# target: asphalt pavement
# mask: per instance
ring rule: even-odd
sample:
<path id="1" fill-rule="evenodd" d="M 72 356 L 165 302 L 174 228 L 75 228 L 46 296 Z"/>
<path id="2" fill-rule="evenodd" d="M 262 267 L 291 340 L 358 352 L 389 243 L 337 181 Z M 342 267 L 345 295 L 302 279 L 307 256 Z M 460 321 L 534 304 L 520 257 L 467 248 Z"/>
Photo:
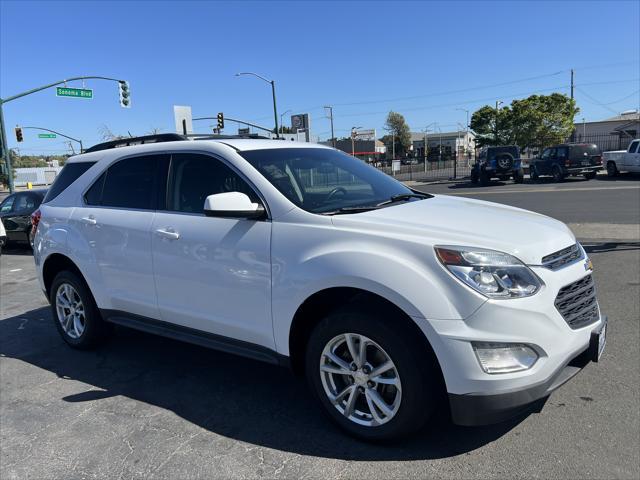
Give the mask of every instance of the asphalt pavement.
<path id="1" fill-rule="evenodd" d="M 495 426 L 471 428 L 454 427 L 442 416 L 415 437 L 390 445 L 371 445 L 346 437 L 321 415 L 302 381 L 280 368 L 125 329 L 118 329 L 114 338 L 95 352 L 70 350 L 57 335 L 47 303 L 38 286 L 32 257 L 25 250 L 7 250 L 0 259 L 0 478 L 292 478 L 640 478 L 640 383 L 640 239 L 631 236 L 640 223 L 640 182 L 622 179 L 543 185 L 496 185 L 484 188 L 453 184 L 417 186 L 420 190 L 469 196 L 531 209 L 570 223 L 593 259 L 600 306 L 610 319 L 607 347 L 600 363 L 591 365 L 550 397 L 538 412 Z M 581 229 L 581 225 L 598 225 L 595 230 Z"/>

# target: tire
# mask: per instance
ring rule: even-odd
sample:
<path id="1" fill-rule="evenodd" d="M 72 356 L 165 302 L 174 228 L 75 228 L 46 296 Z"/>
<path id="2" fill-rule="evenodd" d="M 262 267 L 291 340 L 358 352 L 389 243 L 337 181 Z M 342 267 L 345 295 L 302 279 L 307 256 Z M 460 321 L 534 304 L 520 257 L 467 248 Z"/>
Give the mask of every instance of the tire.
<path id="1" fill-rule="evenodd" d="M 524 182 L 524 173 L 523 169 L 518 169 L 520 170 L 515 170 L 513 174 L 513 179 L 514 183 L 519 183 L 519 184 Z"/>
<path id="2" fill-rule="evenodd" d="M 485 186 L 489 184 L 491 176 L 483 169 L 479 171 L 479 181 L 480 185 Z"/>
<path id="3" fill-rule="evenodd" d="M 531 166 L 533 167 L 530 167 L 530 177 L 532 182 L 537 183 L 540 181 L 540 177 L 535 166 Z"/>
<path id="4" fill-rule="evenodd" d="M 478 175 L 477 168 L 476 170 L 475 168 L 471 170 L 470 179 L 472 184 L 477 184 L 479 180 Z"/>
<path id="5" fill-rule="evenodd" d="M 590 173 L 585 173 L 584 176 L 587 180 L 590 180 L 595 178 L 597 174 L 597 172 L 588 172 Z"/>
<path id="6" fill-rule="evenodd" d="M 513 166 L 514 162 L 514 158 L 511 154 L 507 153 L 503 153 L 501 154 L 496 156 L 496 160 L 498 168 L 502 170 L 510 170 Z"/>
<path id="7" fill-rule="evenodd" d="M 617 166 L 614 161 L 609 161 L 607 164 L 607 175 L 612 178 L 617 176 L 619 173 Z"/>
<path id="8" fill-rule="evenodd" d="M 408 327 L 397 324 L 403 319 L 384 316 L 382 312 L 354 305 L 337 310 L 325 317 L 314 329 L 309 339 L 305 361 L 306 378 L 312 391 L 326 413 L 336 424 L 350 435 L 366 441 L 384 441 L 400 438 L 420 429 L 433 412 L 441 387 L 437 379 L 441 378 L 435 357 Z M 366 341 L 365 353 L 366 361 L 357 366 L 347 347 L 347 336 L 352 339 L 354 351 L 359 352 L 360 341 Z M 393 368 L 378 376 L 369 378 L 367 369 L 375 369 L 386 362 L 385 357 L 392 362 Z M 353 413 L 346 414 L 352 395 L 354 404 Z M 329 359 L 326 352 L 334 352 L 333 357 L 344 363 L 340 364 Z M 388 410 L 375 407 L 381 399 Z M 325 368 L 333 368 L 332 372 L 321 371 L 321 363 Z M 328 396 L 341 397 L 335 404 Z M 372 379 L 377 379 L 377 383 L 371 384 Z M 340 392 L 349 392 L 341 396 Z"/>
<path id="9" fill-rule="evenodd" d="M 564 181 L 565 176 L 564 175 L 561 168 L 557 165 L 553 165 L 552 171 L 553 181 L 557 183 Z"/>
<path id="10" fill-rule="evenodd" d="M 51 286 L 49 298 L 53 320 L 59 333 L 67 344 L 76 349 L 90 349 L 98 345 L 109 337 L 111 326 L 102 319 L 93 297 L 85 281 L 72 271 L 62 271 L 55 276 Z M 79 313 L 81 307 L 83 313 Z"/>

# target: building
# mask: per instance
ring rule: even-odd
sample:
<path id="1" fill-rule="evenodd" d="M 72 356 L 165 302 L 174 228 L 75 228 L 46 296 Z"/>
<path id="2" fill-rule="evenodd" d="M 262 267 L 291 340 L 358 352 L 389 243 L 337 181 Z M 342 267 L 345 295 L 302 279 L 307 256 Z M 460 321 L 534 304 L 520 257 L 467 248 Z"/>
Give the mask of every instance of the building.
<path id="1" fill-rule="evenodd" d="M 475 137 L 472 132 L 462 131 L 455 131 L 451 132 L 437 132 L 433 133 L 415 132 L 411 133 L 411 148 L 413 152 L 413 156 L 420 158 L 425 156 L 425 138 L 428 146 L 429 160 L 436 160 L 439 158 L 451 158 L 456 151 L 460 155 L 472 157 L 474 153 L 475 147 Z"/>
<path id="2" fill-rule="evenodd" d="M 356 139 L 352 141 L 351 139 L 340 139 L 335 141 L 335 148 L 350 154 L 354 153 L 358 157 L 363 159 L 372 160 L 386 153 L 386 147 L 382 141 L 372 138 L 368 139 Z M 333 145 L 331 141 L 324 142 L 320 142 L 324 145 L 332 146 Z"/>
<path id="3" fill-rule="evenodd" d="M 631 141 L 635 138 L 639 138 L 640 134 L 640 114 L 638 110 L 629 110 L 615 116 L 602 120 L 598 121 L 575 123 L 574 141 L 579 142 L 585 142 L 594 143 L 598 145 L 602 151 L 624 149 L 626 149 Z"/>

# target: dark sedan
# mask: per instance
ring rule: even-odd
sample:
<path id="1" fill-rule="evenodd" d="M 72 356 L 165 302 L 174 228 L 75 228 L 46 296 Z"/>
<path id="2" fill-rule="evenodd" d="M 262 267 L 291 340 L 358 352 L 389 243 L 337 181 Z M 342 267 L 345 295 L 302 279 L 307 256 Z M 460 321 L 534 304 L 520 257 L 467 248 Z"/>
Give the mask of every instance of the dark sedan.
<path id="1" fill-rule="evenodd" d="M 26 243 L 31 245 L 32 241 L 30 234 L 32 226 L 31 219 L 31 215 L 41 204 L 47 191 L 46 189 L 40 189 L 17 192 L 6 197 L 0 204 L 0 218 L 6 231 L 7 239 L 7 243 L 12 242 Z"/>

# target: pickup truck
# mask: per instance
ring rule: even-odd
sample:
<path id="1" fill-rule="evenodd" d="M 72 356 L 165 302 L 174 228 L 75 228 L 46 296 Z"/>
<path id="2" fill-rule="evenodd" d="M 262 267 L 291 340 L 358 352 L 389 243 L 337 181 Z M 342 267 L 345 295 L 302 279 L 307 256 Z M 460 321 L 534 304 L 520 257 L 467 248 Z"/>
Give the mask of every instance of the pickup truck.
<path id="1" fill-rule="evenodd" d="M 604 152 L 603 155 L 607 171 L 608 177 L 615 177 L 621 172 L 627 172 L 640 173 L 640 139 L 635 139 L 630 144 L 627 150 L 614 151 Z"/>

